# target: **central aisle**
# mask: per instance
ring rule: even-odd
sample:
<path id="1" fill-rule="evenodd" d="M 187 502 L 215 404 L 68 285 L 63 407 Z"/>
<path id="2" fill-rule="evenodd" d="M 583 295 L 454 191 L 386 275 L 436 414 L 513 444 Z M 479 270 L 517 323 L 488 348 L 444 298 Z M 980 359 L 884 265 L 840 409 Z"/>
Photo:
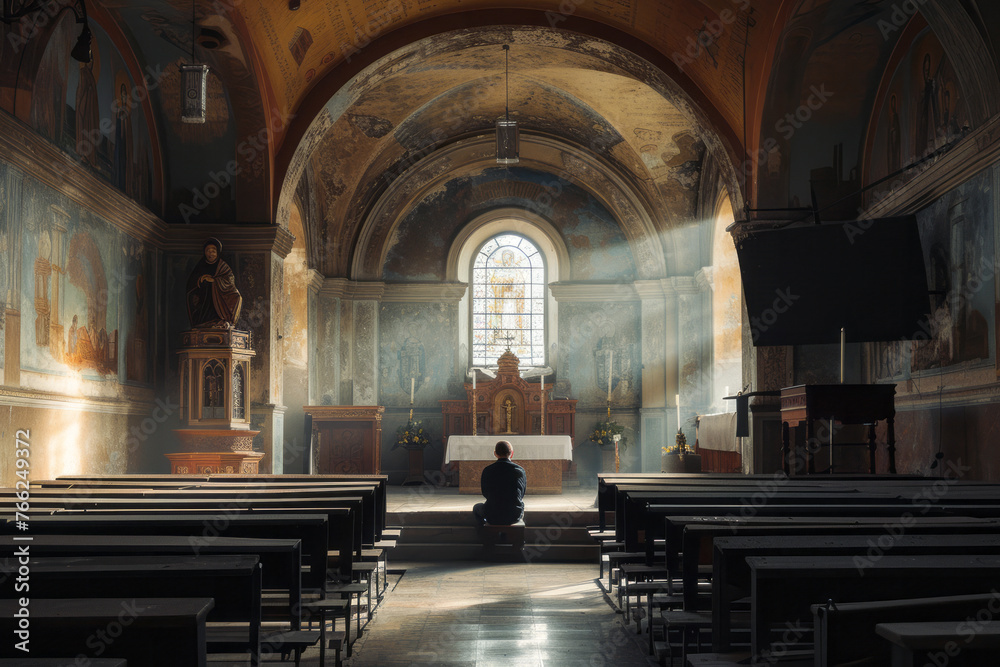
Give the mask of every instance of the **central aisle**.
<path id="1" fill-rule="evenodd" d="M 643 639 L 624 626 L 595 582 L 596 564 L 446 562 L 393 564 L 393 569 L 405 568 L 406 572 L 385 599 L 347 664 L 351 667 L 421 664 L 478 667 L 497 665 L 521 667 L 569 665 L 578 666 L 645 666 L 658 664 L 646 656 Z"/>

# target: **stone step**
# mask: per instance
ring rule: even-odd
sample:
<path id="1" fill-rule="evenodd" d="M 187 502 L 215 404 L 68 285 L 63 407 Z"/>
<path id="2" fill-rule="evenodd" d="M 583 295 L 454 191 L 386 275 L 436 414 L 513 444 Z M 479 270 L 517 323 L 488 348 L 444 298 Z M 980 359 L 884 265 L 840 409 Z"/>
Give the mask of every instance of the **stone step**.
<path id="1" fill-rule="evenodd" d="M 599 547 L 576 544 L 537 544 L 528 542 L 520 556 L 509 547 L 498 547 L 488 553 L 481 544 L 459 543 L 417 543 L 399 544 L 392 551 L 392 561 L 434 561 L 522 559 L 527 562 L 590 562 L 596 564 L 599 553 Z"/>
<path id="2" fill-rule="evenodd" d="M 466 511 L 450 510 L 411 512 L 387 512 L 387 524 L 395 526 L 470 526 L 474 524 L 471 509 Z M 573 526 L 584 527 L 598 523 L 598 514 L 597 509 L 591 510 L 561 511 L 548 511 L 530 510 L 525 512 L 524 520 L 527 526 Z"/>
<path id="3" fill-rule="evenodd" d="M 404 526 L 397 542 L 396 548 L 413 543 L 481 544 L 481 538 L 477 529 L 473 526 L 437 525 L 419 525 L 415 526 Z M 593 546 L 599 553 L 599 545 L 590 535 L 584 527 L 573 526 L 563 527 L 557 525 L 541 526 L 527 525 L 525 529 L 525 543 Z"/>

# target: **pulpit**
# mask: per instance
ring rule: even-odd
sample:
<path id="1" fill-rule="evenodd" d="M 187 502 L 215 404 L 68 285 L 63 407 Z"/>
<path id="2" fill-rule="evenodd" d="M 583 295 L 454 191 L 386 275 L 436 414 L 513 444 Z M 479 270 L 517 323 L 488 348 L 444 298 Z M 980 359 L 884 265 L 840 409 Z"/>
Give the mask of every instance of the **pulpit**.
<path id="1" fill-rule="evenodd" d="M 175 474 L 202 474 L 225 473 L 257 474 L 260 460 L 265 456 L 263 452 L 253 451 L 253 439 L 260 431 L 250 430 L 249 394 L 250 360 L 256 354 L 251 348 L 249 332 L 220 327 L 192 329 L 182 334 L 182 347 L 178 353 L 180 374 L 180 418 L 185 427 L 174 431 L 180 440 L 181 452 L 166 454 L 171 463 L 171 472 Z"/>
<path id="2" fill-rule="evenodd" d="M 312 444 L 310 456 L 310 474 L 380 474 L 381 422 L 385 406 L 304 406 L 305 413 L 311 416 L 312 430 Z"/>
<path id="3" fill-rule="evenodd" d="M 512 436 L 568 436 L 571 449 L 574 445 L 576 400 L 564 399 L 552 400 L 549 396 L 551 388 L 543 389 L 541 383 L 528 383 L 519 374 L 519 358 L 508 349 L 498 360 L 498 370 L 495 378 L 465 383 L 466 400 L 441 400 L 443 423 L 442 439 L 446 444 L 450 436 L 469 435 L 489 436 L 494 445 L 497 439 L 512 440 Z M 570 480 L 575 479 L 575 465 L 571 459 L 557 462 L 563 479 Z M 460 489 L 463 483 L 461 467 L 459 473 Z M 486 459 L 492 460 L 492 455 L 488 451 Z M 519 456 L 515 450 L 515 461 Z"/>

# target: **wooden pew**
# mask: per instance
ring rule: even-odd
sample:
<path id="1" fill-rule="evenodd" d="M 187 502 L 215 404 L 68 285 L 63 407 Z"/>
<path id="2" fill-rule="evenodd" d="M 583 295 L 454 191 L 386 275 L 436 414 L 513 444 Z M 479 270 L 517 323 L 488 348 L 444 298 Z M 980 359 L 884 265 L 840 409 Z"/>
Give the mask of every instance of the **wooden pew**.
<path id="1" fill-rule="evenodd" d="M 258 557 L 261 566 L 263 591 L 284 591 L 288 597 L 286 619 L 295 630 L 301 626 L 302 585 L 301 564 L 301 539 L 262 539 L 221 537 L 199 547 L 199 555 L 250 555 Z M 147 556 L 189 556 L 193 553 L 189 539 L 181 536 L 77 535 L 33 535 L 30 544 L 31 557 Z M 13 556 L 26 542 L 16 541 L 12 535 L 0 535 L 0 567 L 12 567 L 16 562 Z M 272 614 L 262 612 L 264 619 Z"/>
<path id="2" fill-rule="evenodd" d="M 363 512 L 360 523 L 355 529 L 358 546 L 374 539 L 377 513 L 375 488 L 371 486 L 351 486 L 333 487 L 321 486 L 274 489 L 187 488 L 183 489 L 121 488 L 85 488 L 63 489 L 50 488 L 33 490 L 31 494 L 33 507 L 36 502 L 47 498 L 72 499 L 80 506 L 106 499 L 125 499 L 154 498 L 164 500 L 212 500 L 236 508 L 253 506 L 256 501 L 281 500 L 309 500 L 333 502 L 342 497 L 350 498 L 361 497 Z"/>
<path id="3" fill-rule="evenodd" d="M 876 626 L 876 632 L 892 643 L 892 666 L 897 667 L 922 667 L 926 665 L 991 666 L 997 664 L 997 656 L 1000 651 L 1000 621 L 992 621 L 978 624 L 974 633 L 969 630 L 969 623 L 959 618 L 947 621 L 908 623 L 881 623 Z"/>
<path id="4" fill-rule="evenodd" d="M 31 515 L 31 535 L 54 534 L 79 535 L 176 535 L 187 537 L 196 554 L 201 546 L 210 544 L 217 537 L 231 537 L 300 539 L 302 543 L 303 561 L 307 568 L 303 573 L 304 588 L 324 589 L 329 535 L 327 518 L 323 515 L 294 513 L 280 514 L 243 514 L 214 512 L 202 515 L 184 514 L 92 515 L 88 514 L 68 515 Z M 0 529 L 3 534 L 21 534 L 9 517 Z"/>
<path id="5" fill-rule="evenodd" d="M 211 598 L 105 598 L 43 599 L 32 600 L 30 606 L 30 647 L 32 655 L 39 658 L 90 655 L 98 648 L 102 649 L 102 657 L 124 658 L 129 664 L 151 667 L 206 667 L 206 619 L 214 604 Z M 23 657 L 13 646 L 18 619 L 14 616 L 20 607 L 18 600 L 0 599 L 0 634 L 9 639 L 0 643 L 0 658 Z"/>
<path id="6" fill-rule="evenodd" d="M 993 618 L 1000 610 L 1000 594 L 994 592 L 987 595 L 971 595 L 848 603 L 842 603 L 834 606 L 812 605 L 815 645 L 815 667 L 831 667 L 847 663 L 861 667 L 876 667 L 892 664 L 892 652 L 890 644 L 876 632 L 877 623 L 902 622 L 954 621 L 958 619 L 972 619 L 966 629 L 973 630 L 978 624 L 984 610 L 989 618 Z M 967 637 L 967 633 L 956 642 L 961 645 Z"/>
<path id="7" fill-rule="evenodd" d="M 330 500 L 308 499 L 256 499 L 251 502 L 236 502 L 220 499 L 143 497 L 139 498 L 107 498 L 89 496 L 85 499 L 57 497 L 39 499 L 32 497 L 32 507 L 33 511 L 63 509 L 91 514 L 130 514 L 158 512 L 199 512 L 203 514 L 223 512 L 227 514 L 319 513 L 327 516 L 330 533 L 328 543 L 337 555 L 329 559 L 339 577 L 348 581 L 352 579 L 354 563 L 361 559 L 362 549 L 359 539 L 358 517 L 361 500 L 352 496 Z"/>
<path id="8" fill-rule="evenodd" d="M 30 562 L 30 598 L 32 602 L 48 598 L 90 598 L 104 596 L 122 598 L 195 597 L 212 597 L 215 603 L 207 618 L 208 622 L 235 622 L 246 625 L 242 650 L 247 651 L 252 665 L 259 665 L 261 660 L 261 569 L 258 556 L 158 556 L 40 557 L 32 555 Z M 15 578 L 8 575 L 0 584 L 0 596 L 15 598 Z M 11 575 L 18 571 L 15 567 L 1 572 Z M 207 637 L 210 644 L 212 634 L 209 630 Z"/>
<path id="9" fill-rule="evenodd" d="M 730 647 L 732 606 L 734 600 L 751 594 L 750 585 L 750 570 L 746 558 L 765 556 L 852 556 L 857 568 L 865 569 L 868 562 L 874 563 L 881 559 L 883 552 L 872 550 L 883 533 L 874 535 L 843 534 L 839 535 L 802 535 L 719 537 L 714 540 L 712 564 L 712 622 L 714 651 L 728 651 Z M 885 552 L 897 556 L 920 555 L 988 555 L 1000 556 L 1000 535 L 914 535 L 904 534 L 893 538 L 891 545 Z M 869 559 L 869 552 L 874 552 L 873 558 Z"/>
<path id="10" fill-rule="evenodd" d="M 59 658 L 0 658 L 0 667 L 65 667 L 72 666 L 75 660 L 75 656 L 72 657 L 67 656 Z M 87 667 L 127 667 L 127 661 L 123 659 L 88 659 L 87 663 Z"/>
<path id="11" fill-rule="evenodd" d="M 898 556 L 889 554 L 861 571 L 851 556 L 771 557 L 750 557 L 747 561 L 751 569 L 751 654 L 764 660 L 768 658 L 771 628 L 778 624 L 795 623 L 792 627 L 802 629 L 801 620 L 811 615 L 811 605 L 831 600 L 835 603 L 933 596 L 988 593 L 993 581 L 1000 577 L 1000 556 L 935 555 L 931 556 Z"/>
<path id="12" fill-rule="evenodd" d="M 379 510 L 376 526 L 377 534 L 376 539 L 381 538 L 381 532 L 385 530 L 387 487 L 388 475 L 350 474 L 269 474 L 253 475 L 231 474 L 195 475 L 152 474 L 125 474 L 123 475 L 74 475 L 60 476 L 56 481 L 80 482 L 91 481 L 114 482 L 149 482 L 162 481 L 170 483 L 188 483 L 201 481 L 216 484 L 233 484 L 238 486 L 263 484 L 292 485 L 306 485 L 323 484 L 327 482 L 347 482 L 357 484 L 365 483 L 376 485 Z"/>

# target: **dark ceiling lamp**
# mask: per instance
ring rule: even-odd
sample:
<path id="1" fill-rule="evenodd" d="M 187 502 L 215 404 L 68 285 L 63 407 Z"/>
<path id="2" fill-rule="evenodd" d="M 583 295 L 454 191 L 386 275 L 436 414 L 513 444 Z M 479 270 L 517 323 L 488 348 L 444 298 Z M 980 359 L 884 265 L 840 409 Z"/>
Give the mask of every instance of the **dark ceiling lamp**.
<path id="1" fill-rule="evenodd" d="M 519 163 L 519 132 L 517 122 L 509 118 L 509 44 L 502 47 L 505 52 L 505 116 L 496 120 L 496 149 L 497 163 L 501 165 L 513 165 Z"/>
<path id="2" fill-rule="evenodd" d="M 88 63 L 92 62 L 92 33 L 89 27 L 85 0 L 79 0 L 79 4 L 81 9 L 82 17 L 77 19 L 77 23 L 82 23 L 83 27 L 75 45 L 71 51 L 71 56 L 80 63 Z"/>
<path id="3" fill-rule="evenodd" d="M 191 64 L 181 65 L 183 99 L 181 120 L 185 123 L 205 123 L 206 119 L 207 95 L 207 76 L 209 68 L 204 64 L 197 64 L 195 57 L 195 1 L 192 0 L 192 37 Z"/>
<path id="4" fill-rule="evenodd" d="M 83 24 L 83 28 L 71 52 L 71 56 L 77 61 L 87 63 L 92 62 L 92 35 L 88 21 L 85 0 L 77 0 L 73 9 L 78 24 Z M 53 3 L 37 0 L 26 2 L 18 2 L 14 0 L 4 0 L 2 4 L 2 14 L 0 14 L 0 22 L 9 25 L 19 23 L 27 16 L 44 10 L 47 12 L 51 11 L 49 5 Z M 27 28 L 22 25 L 20 31 L 23 39 Z M 50 18 L 58 14 L 62 8 L 57 6 L 55 14 L 50 14 Z M 79 5 L 79 13 L 76 9 L 75 5 Z M 12 31 L 10 36 L 16 38 Z M 66 5 L 71 3 L 62 3 Z"/>

